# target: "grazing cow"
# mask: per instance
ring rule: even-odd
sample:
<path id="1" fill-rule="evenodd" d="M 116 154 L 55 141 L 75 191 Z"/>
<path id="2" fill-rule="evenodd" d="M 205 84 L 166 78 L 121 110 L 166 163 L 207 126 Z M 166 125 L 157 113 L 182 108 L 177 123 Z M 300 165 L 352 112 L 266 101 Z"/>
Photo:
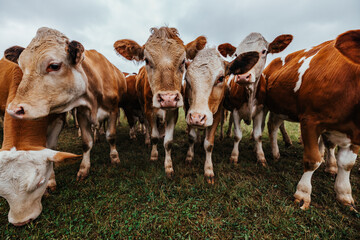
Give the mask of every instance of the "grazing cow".
<path id="1" fill-rule="evenodd" d="M 90 153 L 93 143 L 91 125 L 98 126 L 100 121 L 108 118 L 108 125 L 106 137 L 110 145 L 110 156 L 112 164 L 120 162 L 115 143 L 117 117 L 119 112 L 119 104 L 122 99 L 122 95 L 126 90 L 126 83 L 124 75 L 102 55 L 94 50 L 85 50 L 81 43 L 69 40 L 64 34 L 56 30 L 44 27 L 39 29 L 31 42 L 18 57 L 18 63 L 24 74 L 15 97 L 7 108 L 7 112 L 14 117 L 20 119 L 33 119 L 43 117 L 53 113 L 63 113 L 77 107 L 77 115 L 81 131 L 81 135 L 83 142 L 83 158 L 76 179 L 81 180 L 88 176 L 90 167 Z"/>
<path id="2" fill-rule="evenodd" d="M 288 120 L 300 122 L 301 132 L 304 148 L 303 158 L 304 164 L 304 173 L 297 186 L 297 190 L 294 196 L 297 202 L 301 203 L 301 209 L 308 209 L 311 199 L 311 179 L 314 172 L 320 165 L 322 161 L 318 145 L 319 135 L 326 136 L 324 142 L 328 141 L 332 144 L 338 144 L 337 162 L 338 172 L 334 186 L 337 200 L 343 204 L 353 208 L 354 202 L 351 192 L 351 187 L 349 179 L 350 173 L 358 153 L 360 141 L 360 88 L 360 66 L 355 64 L 359 56 L 359 42 L 360 30 L 347 32 L 339 36 L 337 40 L 328 41 L 314 47 L 292 53 L 283 58 L 273 60 L 264 71 L 265 77 L 262 83 L 261 92 L 263 102 L 272 113 L 272 125 L 277 125 L 279 121 Z"/>
<path id="3" fill-rule="evenodd" d="M 251 33 L 241 42 L 237 48 L 227 43 L 223 44 L 218 47 L 219 52 L 224 56 L 232 55 L 237 56 L 245 52 L 252 51 L 256 51 L 260 54 L 260 59 L 256 65 L 248 72 L 244 74 L 239 74 L 234 77 L 230 77 L 228 81 L 229 89 L 225 95 L 224 106 L 226 109 L 232 111 L 235 137 L 234 146 L 231 154 L 230 161 L 234 163 L 238 163 L 238 158 L 239 152 L 238 148 L 242 135 L 240 124 L 241 120 L 244 120 L 246 124 L 250 124 L 252 119 L 254 123 L 253 137 L 255 141 L 255 149 L 258 162 L 265 166 L 266 166 L 266 161 L 264 153 L 262 149 L 261 136 L 263 126 L 261 126 L 264 116 L 258 114 L 256 113 L 261 112 L 263 105 L 258 104 L 257 96 L 259 91 L 259 83 L 262 76 L 262 72 L 265 66 L 267 54 L 270 53 L 277 53 L 283 51 L 292 41 L 292 35 L 281 35 L 277 37 L 269 44 L 260 33 Z"/>
<path id="4" fill-rule="evenodd" d="M 130 137 L 130 139 L 135 139 L 136 137 L 136 122 L 139 120 L 140 124 L 144 124 L 144 114 L 141 108 L 136 89 L 136 84 L 137 74 L 128 74 L 124 73 L 126 80 L 127 86 L 127 90 L 123 97 L 124 101 L 123 100 L 124 104 L 120 106 L 123 108 L 123 109 L 129 125 L 130 129 L 129 133 Z"/>
<path id="5" fill-rule="evenodd" d="M 53 166 L 52 162 L 58 162 L 68 158 L 78 157 L 77 155 L 51 150 L 46 148 L 46 140 L 49 117 L 41 118 L 37 120 L 19 120 L 11 118 L 5 111 L 4 126 L 4 137 L 0 154 L 0 195 L 6 199 L 10 207 L 8 218 L 9 222 L 17 226 L 23 225 L 38 217 L 42 210 L 41 199 L 44 193 L 51 174 L 53 171 Z M 8 101 L 11 101 L 22 78 L 22 72 L 17 65 L 3 58 L 0 61 L 0 77 L 1 89 L 0 102 L 3 106 L 4 95 L 8 96 Z"/>
<path id="6" fill-rule="evenodd" d="M 260 55 L 256 52 L 244 53 L 238 56 L 233 62 L 229 63 L 224 60 L 215 47 L 201 50 L 190 64 L 187 69 L 185 80 L 186 80 L 185 101 L 187 101 L 186 108 L 186 121 L 189 126 L 189 141 L 190 145 L 187 153 L 186 162 L 191 162 L 194 155 L 194 144 L 196 137 L 195 128 L 205 128 L 205 132 L 204 148 L 206 152 L 206 158 L 204 168 L 204 174 L 209 184 L 214 184 L 214 174 L 211 156 L 214 145 L 215 132 L 223 114 L 223 108 L 222 103 L 226 88 L 225 77 L 231 74 L 242 74 L 250 70 L 257 62 Z"/>
<path id="7" fill-rule="evenodd" d="M 165 123 L 165 136 L 164 140 L 165 156 L 165 171 L 168 177 L 172 176 L 174 172 L 171 157 L 171 148 L 173 137 L 174 128 L 178 117 L 178 108 L 183 105 L 183 99 L 181 93 L 181 85 L 185 69 L 185 62 L 186 58 L 193 59 L 199 50 L 201 50 L 206 44 L 206 38 L 201 36 L 186 45 L 183 42 L 179 37 L 178 31 L 174 28 L 163 27 L 159 28 L 152 28 L 150 37 L 142 47 L 133 40 L 119 40 L 114 43 L 114 47 L 119 54 L 129 60 L 145 61 L 146 66 L 140 69 L 139 72 L 136 87 L 141 105 L 145 114 L 147 127 L 151 132 L 151 138 L 152 148 L 150 160 L 158 160 L 158 155 L 157 144 L 160 137 L 159 127 L 160 123 Z"/>

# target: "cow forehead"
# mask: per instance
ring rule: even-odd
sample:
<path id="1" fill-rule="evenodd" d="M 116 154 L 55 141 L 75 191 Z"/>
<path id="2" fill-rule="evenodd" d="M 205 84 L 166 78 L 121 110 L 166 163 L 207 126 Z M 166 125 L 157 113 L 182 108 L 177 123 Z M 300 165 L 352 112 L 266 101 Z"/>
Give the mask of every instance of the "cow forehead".
<path id="1" fill-rule="evenodd" d="M 153 59 L 161 58 L 165 56 L 172 59 L 177 59 L 185 55 L 185 47 L 176 41 L 172 39 L 156 39 L 154 40 L 149 42 L 149 40 L 145 45 L 145 55 L 146 53 L 150 54 Z"/>
<path id="2" fill-rule="evenodd" d="M 42 163 L 49 158 L 53 157 L 57 152 L 53 150 L 49 149 L 37 150 L 31 150 L 27 151 L 23 150 L 17 150 L 14 146 L 11 150 L 7 151 L 0 151 L 0 163 L 1 167 L 5 164 L 13 162 L 16 163 L 22 164 L 27 163 L 40 164 Z"/>
<path id="3" fill-rule="evenodd" d="M 206 78 L 211 79 L 211 82 L 215 81 L 217 76 L 223 74 L 224 74 L 224 62 L 215 48 L 210 48 L 208 49 L 204 49 L 199 52 L 191 64 L 190 64 L 186 74 L 187 74 L 187 77 L 192 78 L 188 80 L 190 80 L 194 78 L 194 77 L 199 78 Z"/>
<path id="4" fill-rule="evenodd" d="M 267 49 L 269 44 L 265 39 L 260 33 L 251 33 L 240 43 L 236 50 L 236 52 L 238 55 L 245 52 L 252 51 L 256 51 L 260 52 L 263 48 Z"/>

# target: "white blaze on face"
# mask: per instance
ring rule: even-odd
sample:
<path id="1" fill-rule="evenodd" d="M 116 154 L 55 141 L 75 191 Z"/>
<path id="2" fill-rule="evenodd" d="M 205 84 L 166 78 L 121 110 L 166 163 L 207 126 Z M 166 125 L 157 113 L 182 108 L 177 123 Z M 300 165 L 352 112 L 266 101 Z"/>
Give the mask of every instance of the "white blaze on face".
<path id="1" fill-rule="evenodd" d="M 190 124 L 190 115 L 195 113 L 207 116 L 206 117 L 206 121 L 204 127 L 212 126 L 213 120 L 213 113 L 210 109 L 209 104 L 209 100 L 212 94 L 217 95 L 221 95 L 224 82 L 217 83 L 218 77 L 224 77 L 224 62 L 222 58 L 218 52 L 216 48 L 210 48 L 208 49 L 204 49 L 199 52 L 191 64 L 190 64 L 186 73 L 187 89 L 189 89 L 189 101 L 190 107 L 188 113 L 186 117 L 186 121 Z"/>
<path id="2" fill-rule="evenodd" d="M 37 151 L 18 151 L 14 148 L 9 151 L 0 151 L 0 195 L 6 199 L 10 206 L 8 217 L 9 222 L 15 225 L 22 225 L 29 221 L 38 217 L 42 210 L 41 199 L 46 189 L 47 183 L 53 168 L 52 162 L 48 160 L 53 158 L 57 152 L 49 149 L 45 149 Z"/>
<path id="3" fill-rule="evenodd" d="M 300 64 L 302 61 L 302 64 L 298 70 L 299 76 L 299 78 L 295 85 L 294 92 L 296 92 L 300 89 L 302 82 L 302 80 L 303 76 L 308 69 L 309 69 L 311 60 L 315 57 L 318 52 L 315 53 L 315 54 L 309 57 L 302 57 L 299 61 Z"/>

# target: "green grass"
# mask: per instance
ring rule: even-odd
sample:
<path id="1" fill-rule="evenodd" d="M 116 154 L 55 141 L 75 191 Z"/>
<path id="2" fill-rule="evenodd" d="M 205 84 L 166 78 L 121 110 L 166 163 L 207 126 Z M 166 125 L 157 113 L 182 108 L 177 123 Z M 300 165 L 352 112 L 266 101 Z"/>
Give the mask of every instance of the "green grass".
<path id="1" fill-rule="evenodd" d="M 250 137 L 251 128 L 243 125 L 243 139 L 240 144 L 239 164 L 235 166 L 228 163 L 234 140 L 227 138 L 221 142 L 217 136 L 213 155 L 213 159 L 216 182 L 214 186 L 208 185 L 204 179 L 203 165 L 205 156 L 202 144 L 196 146 L 194 162 L 190 167 L 184 163 L 188 146 L 183 111 L 176 127 L 172 152 L 175 175 L 173 179 L 167 179 L 164 170 L 164 148 L 159 143 L 159 161 L 149 163 L 150 151 L 144 144 L 144 137 L 138 134 L 138 140 L 129 141 L 127 122 L 122 118 L 122 125 L 118 127 L 117 145 L 121 161 L 120 166 L 111 166 L 109 156 L 109 148 L 103 135 L 93 149 L 90 176 L 82 182 L 76 182 L 76 175 L 80 161 L 56 167 L 57 190 L 47 197 L 42 198 L 43 212 L 35 221 L 23 227 L 15 227 L 8 223 L 7 216 L 9 209 L 6 199 L 0 198 L 0 239 L 35 239 L 39 238 L 92 239 L 96 238 L 105 239 L 144 239 L 148 238 L 157 239 L 283 239 L 360 239 L 360 214 L 353 212 L 335 201 L 334 178 L 325 173 L 323 164 L 315 173 L 312 180 L 313 186 L 312 203 L 309 210 L 303 212 L 293 201 L 293 195 L 302 173 L 302 146 L 298 143 L 299 129 L 297 124 L 285 123 L 294 145 L 286 149 L 279 134 L 279 142 L 281 157 L 279 162 L 272 162 L 267 130 L 264 134 L 264 150 L 269 164 L 268 168 L 263 168 L 257 164 L 253 148 L 254 144 Z M 81 142 L 74 128 L 67 128 L 62 132 L 58 149 L 81 154 Z M 360 200 L 360 177 L 358 162 L 353 169 L 351 176 L 353 195 L 356 202 Z"/>

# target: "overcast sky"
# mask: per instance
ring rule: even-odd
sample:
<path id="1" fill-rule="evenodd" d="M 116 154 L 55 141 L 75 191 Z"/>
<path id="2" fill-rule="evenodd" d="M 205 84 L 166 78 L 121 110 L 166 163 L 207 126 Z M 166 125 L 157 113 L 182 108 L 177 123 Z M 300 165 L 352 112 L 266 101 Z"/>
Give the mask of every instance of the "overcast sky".
<path id="1" fill-rule="evenodd" d="M 333 39 L 339 34 L 348 30 L 360 28 L 360 0 L 216 0 L 182 0 L 178 1 L 144 0 L 65 0 L 56 1 L 50 0 L 45 1 L 37 0 L 0 0 L 0 52 L 14 45 L 27 46 L 36 33 L 37 29 L 44 26 L 54 28 L 64 33 L 69 39 L 81 42 L 86 49 L 95 49 L 104 55 L 121 70 L 127 72 L 136 72 L 141 65 L 137 65 L 118 56 L 113 49 L 113 43 L 117 40 L 126 38 L 136 40 L 141 46 L 147 41 L 150 27 L 160 27 L 164 25 L 177 28 L 184 43 L 194 40 L 198 35 L 205 35 L 208 40 L 208 46 L 215 46 L 222 43 L 228 42 L 236 46 L 251 32 L 259 32 L 270 42 L 277 36 L 281 34 L 290 34 L 294 35 L 294 40 L 284 52 L 268 58 L 268 64 L 271 59 L 294 51 L 313 46 L 328 40 Z"/>

